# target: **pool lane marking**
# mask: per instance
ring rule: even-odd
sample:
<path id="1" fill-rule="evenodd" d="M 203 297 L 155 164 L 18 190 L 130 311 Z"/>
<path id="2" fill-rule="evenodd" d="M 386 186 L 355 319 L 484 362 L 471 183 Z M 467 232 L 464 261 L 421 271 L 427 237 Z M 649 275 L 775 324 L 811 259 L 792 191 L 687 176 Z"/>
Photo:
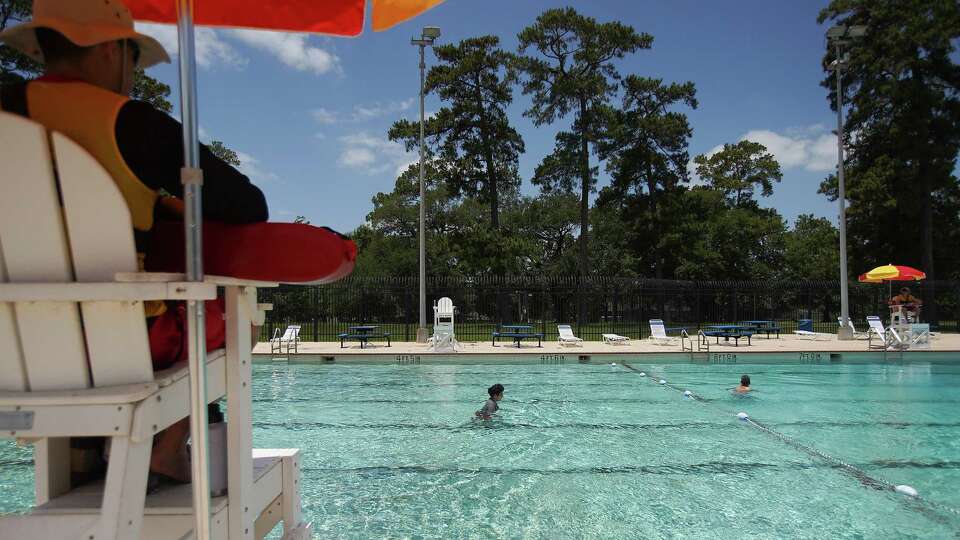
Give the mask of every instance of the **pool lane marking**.
<path id="1" fill-rule="evenodd" d="M 809 446 L 803 444 L 747 416 L 743 421 L 762 432 L 766 433 L 814 458 L 819 458 L 838 466 L 841 470 L 857 480 L 864 485 L 880 491 L 892 491 L 898 495 L 897 486 L 888 481 L 874 477 L 857 467 Z M 918 495 L 902 497 L 900 501 L 910 508 L 939 523 L 944 523 L 942 517 L 935 514 L 931 514 L 928 509 L 906 503 L 913 501 L 924 503 L 930 507 L 951 514 L 956 517 L 960 517 L 960 509 L 931 500 Z M 697 401 L 710 405 L 723 412 L 733 414 L 731 409 L 724 411 L 722 407 L 709 402 L 691 391 L 690 397 Z M 685 390 L 668 383 L 658 385 L 683 393 Z M 646 377 L 653 381 L 666 380 L 656 376 L 652 371 L 646 373 Z M 643 372 L 622 361 L 621 365 L 638 374 Z"/>

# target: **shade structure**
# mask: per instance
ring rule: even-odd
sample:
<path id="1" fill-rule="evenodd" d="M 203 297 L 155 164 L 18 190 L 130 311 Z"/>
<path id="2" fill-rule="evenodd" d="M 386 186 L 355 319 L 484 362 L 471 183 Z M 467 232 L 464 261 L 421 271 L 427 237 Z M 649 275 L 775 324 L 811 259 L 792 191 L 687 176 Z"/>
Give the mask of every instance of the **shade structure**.
<path id="1" fill-rule="evenodd" d="M 878 283 L 892 281 L 918 281 L 926 278 L 925 273 L 921 271 L 911 267 L 899 265 L 888 265 L 890 264 L 877 267 L 859 276 L 858 281 L 866 283 Z"/>
<path id="2" fill-rule="evenodd" d="M 344 36 L 355 36 L 362 33 L 366 3 L 372 3 L 372 28 L 376 31 L 386 30 L 427 10 L 444 0 L 198 0 L 195 4 L 194 23 L 198 25 L 316 33 Z M 173 24 L 177 23 L 177 9 L 174 0 L 125 0 L 136 20 Z"/>

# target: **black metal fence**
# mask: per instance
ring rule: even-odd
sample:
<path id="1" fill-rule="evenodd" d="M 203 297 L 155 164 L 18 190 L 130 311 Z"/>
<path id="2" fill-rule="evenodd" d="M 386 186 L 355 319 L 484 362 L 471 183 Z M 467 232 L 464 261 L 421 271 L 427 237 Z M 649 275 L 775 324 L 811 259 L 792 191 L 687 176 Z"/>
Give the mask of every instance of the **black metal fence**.
<path id="1" fill-rule="evenodd" d="M 599 340 L 602 333 L 618 333 L 635 339 L 649 336 L 649 318 L 663 319 L 670 326 L 686 326 L 691 334 L 701 326 L 747 320 L 774 320 L 787 332 L 796 329 L 799 319 L 812 319 L 815 331 L 835 333 L 840 309 L 839 281 L 684 281 L 623 278 L 535 278 L 519 277 L 427 278 L 427 327 L 433 322 L 432 304 L 442 297 L 450 297 L 456 307 L 455 330 L 460 341 L 487 341 L 498 324 L 520 323 L 531 324 L 549 340 L 557 338 L 556 324 L 572 324 L 577 335 L 586 340 Z M 326 286 L 285 286 L 261 291 L 261 302 L 274 303 L 260 336 L 263 341 L 288 324 L 301 324 L 301 338 L 306 341 L 338 341 L 337 335 L 358 324 L 374 324 L 398 341 L 414 341 L 419 318 L 418 281 L 413 277 L 353 277 Z M 925 302 L 920 318 L 942 332 L 957 332 L 960 318 L 960 281 L 928 281 L 911 284 L 913 293 Z M 886 315 L 889 286 L 853 283 L 849 287 L 850 314 L 858 329 L 866 330 L 866 315 Z M 903 284 L 893 283 L 894 293 Z"/>

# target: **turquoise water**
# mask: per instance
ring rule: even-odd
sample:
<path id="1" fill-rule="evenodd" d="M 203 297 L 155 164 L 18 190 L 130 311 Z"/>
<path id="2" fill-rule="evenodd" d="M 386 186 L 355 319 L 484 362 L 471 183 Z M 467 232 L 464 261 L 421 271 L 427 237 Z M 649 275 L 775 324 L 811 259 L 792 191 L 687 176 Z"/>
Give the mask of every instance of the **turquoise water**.
<path id="1" fill-rule="evenodd" d="M 430 365 L 254 364 L 255 445 L 263 447 L 300 447 L 303 453 L 303 505 L 318 538 L 954 538 L 960 530 L 960 489 L 960 363 L 828 365 L 652 365 L 636 360 L 629 365 L 703 397 L 699 402 L 622 366 L 587 364 L 510 364 Z M 23 509 L 30 501 L 29 452 L 4 442 L 0 449 L 0 511 Z M 916 487 L 924 502 L 872 487 L 861 478 L 736 419 L 738 411 L 801 443 L 850 463 L 875 478 Z M 471 419 L 486 397 L 485 388 L 498 381 L 507 387 L 498 417 L 487 423 Z M 751 374 L 756 393 L 746 399 L 729 394 L 743 372 Z"/>

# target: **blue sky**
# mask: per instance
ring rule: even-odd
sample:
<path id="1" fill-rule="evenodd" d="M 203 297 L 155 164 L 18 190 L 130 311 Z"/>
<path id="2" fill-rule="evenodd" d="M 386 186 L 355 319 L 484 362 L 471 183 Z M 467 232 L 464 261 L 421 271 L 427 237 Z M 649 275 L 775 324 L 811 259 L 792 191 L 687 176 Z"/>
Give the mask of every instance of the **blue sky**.
<path id="1" fill-rule="evenodd" d="M 560 2 L 525 0 L 448 0 L 419 18 L 382 33 L 367 32 L 355 39 L 241 30 L 198 29 L 200 122 L 204 140 L 219 139 L 242 155 L 244 171 L 265 191 L 274 221 L 287 221 L 304 214 L 313 223 L 348 232 L 365 221 L 374 193 L 391 190 L 398 170 L 417 158 L 385 138 L 388 127 L 399 117 L 416 118 L 419 79 L 416 48 L 408 43 L 423 25 L 440 25 L 444 44 L 484 34 L 497 35 L 507 50 L 516 49 L 516 34 L 546 8 L 572 5 Z M 747 138 L 766 144 L 782 164 L 784 179 L 761 204 L 777 208 L 789 221 L 802 212 L 836 219 L 836 205 L 816 193 L 818 182 L 836 166 L 836 144 L 831 132 L 837 120 L 820 85 L 825 28 L 815 22 L 826 0 L 707 2 L 692 0 L 655 1 L 595 0 L 573 4 L 580 12 L 602 21 L 618 20 L 654 37 L 653 47 L 621 61 L 620 71 L 672 81 L 694 81 L 700 106 L 687 114 L 695 131 L 690 145 L 691 156 L 715 150 L 719 145 Z M 554 147 L 553 134 L 569 125 L 563 122 L 537 129 L 522 114 L 530 101 L 517 90 L 509 116 L 527 143 L 520 169 L 525 194 L 537 193 L 529 180 L 536 165 Z M 171 53 L 175 53 L 175 29 L 169 26 L 138 25 L 161 40 Z M 172 85 L 176 99 L 176 72 L 172 65 L 151 68 L 150 74 Z M 443 105 L 429 96 L 425 107 L 428 114 Z"/>

